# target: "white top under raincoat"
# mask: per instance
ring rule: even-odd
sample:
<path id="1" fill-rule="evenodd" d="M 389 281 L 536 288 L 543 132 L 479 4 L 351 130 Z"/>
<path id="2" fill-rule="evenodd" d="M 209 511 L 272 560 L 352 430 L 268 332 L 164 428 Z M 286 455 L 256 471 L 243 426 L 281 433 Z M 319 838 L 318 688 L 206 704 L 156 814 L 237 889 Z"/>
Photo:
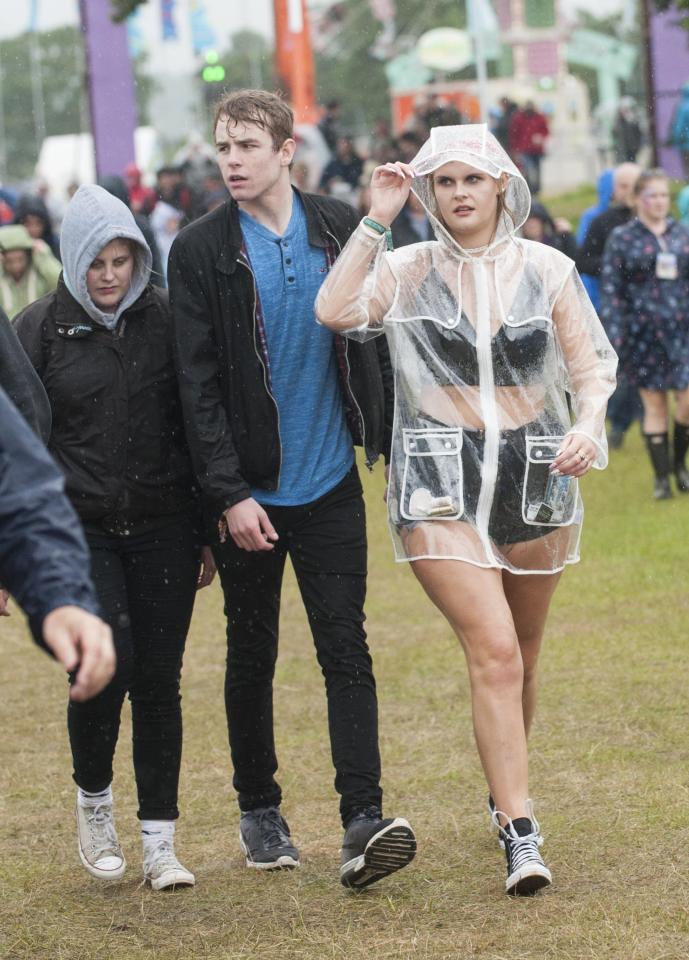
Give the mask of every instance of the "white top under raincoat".
<path id="1" fill-rule="evenodd" d="M 437 239 L 386 253 L 384 238 L 362 224 L 351 237 L 322 287 L 315 308 L 320 321 L 338 332 L 361 339 L 386 333 L 395 376 L 395 412 L 388 503 L 396 559 L 451 558 L 519 573 L 551 573 L 578 559 L 583 509 L 576 478 L 552 477 L 548 469 L 566 433 L 581 433 L 597 444 L 596 468 L 606 467 L 605 411 L 615 383 L 616 358 L 572 262 L 558 250 L 514 236 L 529 215 L 530 195 L 524 179 L 484 124 L 435 128 L 413 162 L 413 190 L 428 211 Z M 463 250 L 438 219 L 430 174 L 449 161 L 465 162 L 495 178 L 507 174 L 504 204 L 493 241 L 483 250 Z"/>

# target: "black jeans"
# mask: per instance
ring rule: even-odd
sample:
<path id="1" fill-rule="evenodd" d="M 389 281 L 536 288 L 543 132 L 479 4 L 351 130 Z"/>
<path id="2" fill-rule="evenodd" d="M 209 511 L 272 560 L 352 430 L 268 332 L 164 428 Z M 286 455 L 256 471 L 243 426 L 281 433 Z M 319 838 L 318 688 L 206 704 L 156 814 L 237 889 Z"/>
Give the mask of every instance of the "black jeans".
<path id="1" fill-rule="evenodd" d="M 225 694 L 230 744 L 240 809 L 246 811 L 262 806 L 279 805 L 282 791 L 275 779 L 277 768 L 273 727 L 273 679 L 277 654 L 281 587 L 286 557 L 290 556 L 313 635 L 317 657 L 325 679 L 332 758 L 336 771 L 335 786 L 341 797 L 340 812 L 345 825 L 356 810 L 370 805 L 381 806 L 376 688 L 363 625 L 367 551 L 364 501 L 356 467 L 332 490 L 312 503 L 298 506 L 265 508 L 280 538 L 271 552 L 249 552 L 238 548 L 230 538 L 216 549 L 216 560 L 225 598 L 228 646 Z"/>
<path id="2" fill-rule="evenodd" d="M 117 656 L 116 675 L 103 692 L 91 700 L 82 703 L 68 702 L 68 725 L 76 783 L 87 792 L 104 790 L 112 782 L 112 766 L 125 694 L 129 692 L 132 709 L 133 758 L 139 805 L 139 819 L 175 820 L 178 816 L 177 798 L 182 742 L 180 679 L 184 646 L 193 608 L 200 557 L 200 536 L 189 517 L 175 517 L 156 529 L 124 535 L 86 527 L 86 537 L 90 549 L 93 579 L 105 621 L 112 627 Z"/>

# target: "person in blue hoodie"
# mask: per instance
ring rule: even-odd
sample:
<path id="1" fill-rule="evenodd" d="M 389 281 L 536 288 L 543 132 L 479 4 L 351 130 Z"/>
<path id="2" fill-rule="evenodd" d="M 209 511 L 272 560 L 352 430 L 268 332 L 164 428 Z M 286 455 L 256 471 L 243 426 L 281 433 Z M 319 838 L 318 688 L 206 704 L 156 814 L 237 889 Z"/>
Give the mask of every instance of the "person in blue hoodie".
<path id="1" fill-rule="evenodd" d="M 689 185 L 686 185 L 679 193 L 676 198 L 676 204 L 679 214 L 679 221 L 684 226 L 689 228 Z"/>
<path id="2" fill-rule="evenodd" d="M 685 178 L 689 179 L 689 81 L 682 86 L 679 102 L 675 109 L 668 138 L 671 144 L 678 150 L 681 155 Z"/>
<path id="3" fill-rule="evenodd" d="M 66 209 L 61 236 L 63 274 L 56 290 L 27 307 L 14 321 L 18 336 L 45 388 L 53 414 L 49 449 L 65 476 L 66 491 L 84 527 L 99 604 L 113 632 L 118 662 L 114 678 L 102 693 L 86 703 L 69 702 L 68 725 L 77 791 L 77 824 L 80 859 L 88 872 L 99 879 L 120 879 L 126 866 L 113 819 L 112 767 L 124 698 L 128 693 L 132 708 L 133 756 L 144 852 L 144 877 L 155 890 L 195 884 L 194 875 L 175 858 L 174 839 L 182 740 L 180 677 L 184 647 L 197 588 L 210 582 L 214 568 L 208 550 L 203 558 L 194 487 L 173 360 L 171 321 L 166 293 L 150 284 L 151 252 L 128 207 L 98 185 L 80 186 Z"/>
<path id="4" fill-rule="evenodd" d="M 642 169 L 634 163 L 623 163 L 614 168 L 612 178 L 612 196 L 607 208 L 590 219 L 583 239 L 579 242 L 576 263 L 581 275 L 595 282 L 593 304 L 600 312 L 601 300 L 599 284 L 604 252 L 608 239 L 615 228 L 629 222 L 634 216 L 634 188 Z M 616 391 L 609 400 L 607 414 L 609 423 L 608 442 L 610 449 L 618 449 L 623 445 L 626 432 L 635 420 L 640 420 L 643 412 L 637 388 L 621 369 L 618 374 Z"/>
<path id="5" fill-rule="evenodd" d="M 611 167 L 599 174 L 597 185 L 598 202 L 583 212 L 580 219 L 576 236 L 577 247 L 583 247 L 591 225 L 594 219 L 608 209 L 613 198 L 614 184 L 614 171 Z M 595 308 L 599 308 L 600 303 L 599 280 L 597 276 L 583 272 L 580 275 L 583 283 Z"/>

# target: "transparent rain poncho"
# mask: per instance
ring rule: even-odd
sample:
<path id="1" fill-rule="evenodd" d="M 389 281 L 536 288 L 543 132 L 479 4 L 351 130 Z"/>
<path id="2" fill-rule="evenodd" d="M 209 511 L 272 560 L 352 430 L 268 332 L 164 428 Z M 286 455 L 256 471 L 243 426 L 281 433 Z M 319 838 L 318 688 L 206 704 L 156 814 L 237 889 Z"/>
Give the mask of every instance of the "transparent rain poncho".
<path id="1" fill-rule="evenodd" d="M 388 503 L 396 559 L 451 558 L 519 573 L 551 573 L 578 559 L 583 507 L 576 479 L 552 475 L 548 469 L 566 433 L 581 433 L 596 443 L 596 468 L 607 465 L 605 422 L 607 399 L 614 389 L 616 358 L 571 260 L 551 247 L 515 236 L 529 213 L 530 193 L 518 170 L 484 124 L 435 128 L 413 162 L 413 189 L 433 223 L 436 239 L 386 252 L 384 238 L 361 223 L 352 235 L 321 289 L 316 305 L 318 320 L 340 333 L 360 339 L 386 333 L 395 376 L 395 408 Z M 497 179 L 505 174 L 505 194 L 493 241 L 481 250 L 463 249 L 439 220 L 430 174 L 452 160 L 463 162 Z"/>

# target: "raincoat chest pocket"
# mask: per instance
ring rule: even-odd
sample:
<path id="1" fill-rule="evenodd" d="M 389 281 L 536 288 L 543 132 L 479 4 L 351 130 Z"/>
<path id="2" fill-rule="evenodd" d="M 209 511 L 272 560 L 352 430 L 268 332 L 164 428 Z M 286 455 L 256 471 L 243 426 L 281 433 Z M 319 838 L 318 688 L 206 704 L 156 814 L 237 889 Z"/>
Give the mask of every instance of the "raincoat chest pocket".
<path id="1" fill-rule="evenodd" d="M 464 513 L 463 474 L 461 456 L 463 436 L 460 428 L 439 429 L 403 429 L 404 464 L 400 496 L 400 513 L 407 520 L 458 519 Z"/>
<path id="2" fill-rule="evenodd" d="M 549 470 L 565 437 L 532 437 L 526 436 L 526 466 L 523 492 L 522 511 L 524 523 L 542 526 L 565 526 L 571 524 L 574 520 L 578 498 L 578 482 L 576 478 L 564 475 L 552 475 Z"/>

